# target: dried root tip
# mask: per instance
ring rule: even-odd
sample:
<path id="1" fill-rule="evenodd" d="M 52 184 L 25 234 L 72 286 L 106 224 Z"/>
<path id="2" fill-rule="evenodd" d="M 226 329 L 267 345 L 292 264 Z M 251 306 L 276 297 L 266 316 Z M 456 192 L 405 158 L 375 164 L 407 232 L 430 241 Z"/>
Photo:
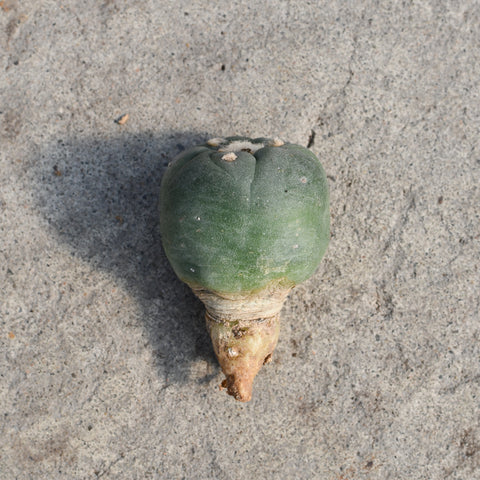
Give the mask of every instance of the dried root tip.
<path id="1" fill-rule="evenodd" d="M 280 322 L 278 314 L 271 317 L 252 320 L 224 321 L 214 320 L 207 311 L 206 316 L 207 327 L 211 337 L 215 353 L 226 377 L 221 386 L 226 388 L 228 393 L 238 401 L 247 402 L 251 399 L 254 378 L 264 364 L 269 362 L 278 339 Z"/>
<path id="2" fill-rule="evenodd" d="M 241 377 L 232 374 L 225 377 L 221 384 L 222 389 L 227 389 L 227 393 L 232 396 L 237 400 L 242 402 L 246 402 L 250 401 L 252 396 L 253 383 L 253 379 L 245 375 Z"/>

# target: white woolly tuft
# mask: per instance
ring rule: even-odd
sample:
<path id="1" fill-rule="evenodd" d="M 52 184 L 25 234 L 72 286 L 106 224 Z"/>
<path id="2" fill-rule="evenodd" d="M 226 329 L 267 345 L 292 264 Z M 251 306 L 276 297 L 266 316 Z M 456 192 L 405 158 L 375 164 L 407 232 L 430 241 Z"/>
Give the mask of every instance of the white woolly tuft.
<path id="1" fill-rule="evenodd" d="M 284 145 L 284 143 L 280 138 L 276 137 L 269 144 L 269 146 L 273 146 L 276 147 Z"/>
<path id="2" fill-rule="evenodd" d="M 225 139 L 221 138 L 213 138 L 211 139 L 210 139 L 206 142 L 209 146 L 216 147 L 223 143 L 225 143 Z"/>
<path id="3" fill-rule="evenodd" d="M 222 159 L 229 162 L 233 161 L 237 159 L 237 155 L 233 152 L 229 152 L 222 156 Z"/>
<path id="4" fill-rule="evenodd" d="M 238 152 L 244 150 L 249 150 L 254 153 L 265 146 L 263 143 L 254 143 L 247 141 L 240 140 L 236 140 L 231 142 L 231 143 L 221 147 L 218 152 Z"/>

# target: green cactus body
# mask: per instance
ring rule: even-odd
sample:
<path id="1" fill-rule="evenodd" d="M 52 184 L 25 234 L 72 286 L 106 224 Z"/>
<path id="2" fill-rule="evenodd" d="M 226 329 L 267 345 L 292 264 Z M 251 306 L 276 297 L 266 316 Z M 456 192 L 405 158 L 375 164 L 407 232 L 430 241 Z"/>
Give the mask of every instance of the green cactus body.
<path id="1" fill-rule="evenodd" d="M 327 180 L 322 166 L 313 153 L 301 146 L 264 138 L 229 137 L 224 139 L 213 139 L 205 144 L 183 152 L 169 165 L 162 181 L 160 197 L 160 225 L 164 250 L 178 277 L 189 285 L 206 304 L 207 310 L 216 321 L 254 320 L 262 317 L 263 302 L 275 297 L 280 306 L 271 317 L 277 314 L 289 290 L 312 275 L 323 257 L 329 241 L 329 202 Z M 219 311 L 204 296 L 224 299 Z M 244 304 L 252 299 L 255 304 L 251 309 Z M 226 304 L 231 301 L 238 302 L 232 307 Z"/>
<path id="2" fill-rule="evenodd" d="M 222 160 L 226 153 L 219 150 L 221 146 L 200 146 L 187 151 L 181 155 L 169 166 L 162 182 L 160 208 L 162 239 L 167 256 L 179 278 L 191 285 L 218 292 L 236 293 L 258 291 L 271 282 L 279 282 L 286 285 L 295 285 L 310 277 L 317 267 L 326 249 L 329 239 L 328 189 L 324 171 L 318 159 L 309 150 L 297 145 L 286 144 L 276 147 L 267 145 L 252 154 L 247 151 L 234 152 L 235 160 Z M 230 143 L 251 140 L 235 137 L 224 139 Z M 258 143 L 266 139 L 256 139 L 252 143 Z"/>

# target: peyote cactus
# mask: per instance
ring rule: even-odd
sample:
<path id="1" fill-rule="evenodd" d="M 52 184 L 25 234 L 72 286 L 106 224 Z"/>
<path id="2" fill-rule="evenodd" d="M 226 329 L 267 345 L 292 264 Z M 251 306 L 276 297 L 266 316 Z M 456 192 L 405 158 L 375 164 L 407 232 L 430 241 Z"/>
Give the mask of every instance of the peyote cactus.
<path id="1" fill-rule="evenodd" d="M 277 342 L 279 331 L 279 314 L 286 296 L 293 287 L 311 276 L 321 261 L 329 241 L 329 197 L 325 173 L 317 157 L 306 148 L 276 139 L 236 137 L 214 139 L 184 152 L 171 162 L 162 180 L 160 196 L 160 225 L 164 250 L 174 270 L 180 279 L 189 285 L 206 306 L 206 321 L 215 352 L 226 378 L 222 385 L 239 401 L 251 400 L 253 380 L 263 364 L 269 361 Z"/>

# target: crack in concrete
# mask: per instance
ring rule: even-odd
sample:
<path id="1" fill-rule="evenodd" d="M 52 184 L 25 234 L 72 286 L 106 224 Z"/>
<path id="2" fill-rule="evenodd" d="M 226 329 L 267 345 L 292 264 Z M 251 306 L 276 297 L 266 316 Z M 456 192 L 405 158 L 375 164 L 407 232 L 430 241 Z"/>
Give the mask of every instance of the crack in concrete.
<path id="1" fill-rule="evenodd" d="M 316 122 L 312 131 L 314 131 L 315 127 L 322 127 L 327 126 L 328 120 L 331 119 L 334 115 L 339 119 L 337 127 L 335 130 L 341 130 L 343 125 L 343 121 L 341 118 L 347 106 L 347 89 L 351 84 L 354 76 L 353 63 L 357 54 L 358 38 L 355 34 L 353 37 L 353 45 L 349 60 L 348 61 L 348 75 L 344 83 L 340 88 L 329 95 L 321 112 L 318 116 Z M 332 113 L 327 113 L 332 104 L 334 107 Z M 329 132 L 328 137 L 333 135 L 336 133 Z"/>

